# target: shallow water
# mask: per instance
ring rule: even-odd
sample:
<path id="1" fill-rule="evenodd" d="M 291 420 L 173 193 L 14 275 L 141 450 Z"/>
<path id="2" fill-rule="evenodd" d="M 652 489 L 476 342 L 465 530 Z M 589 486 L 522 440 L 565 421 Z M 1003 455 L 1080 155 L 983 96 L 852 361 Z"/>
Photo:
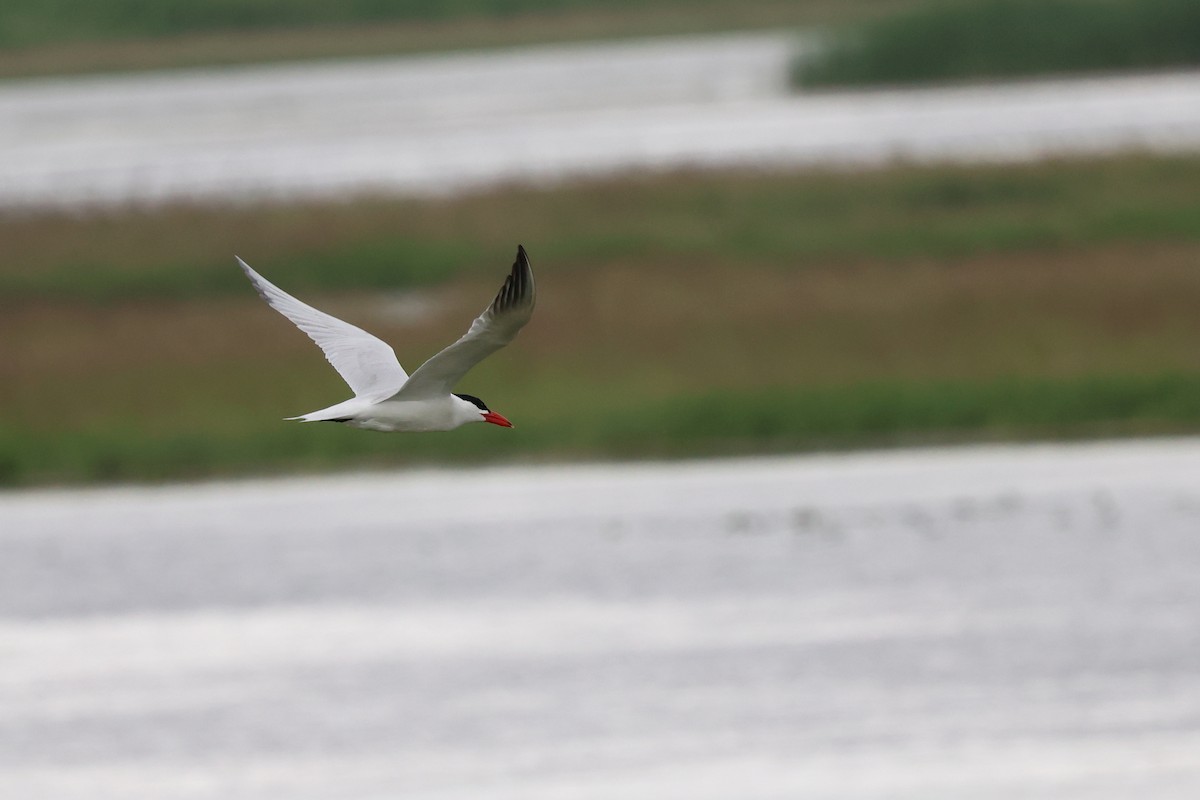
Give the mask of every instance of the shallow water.
<path id="1" fill-rule="evenodd" d="M 1200 440 L 1045 447 L 982 448 L 735 461 L 415 472 L 172 487 L 8 493 L 0 496 L 0 784 L 6 796 L 28 798 L 846 798 L 1193 798 L 1200 788 Z"/>

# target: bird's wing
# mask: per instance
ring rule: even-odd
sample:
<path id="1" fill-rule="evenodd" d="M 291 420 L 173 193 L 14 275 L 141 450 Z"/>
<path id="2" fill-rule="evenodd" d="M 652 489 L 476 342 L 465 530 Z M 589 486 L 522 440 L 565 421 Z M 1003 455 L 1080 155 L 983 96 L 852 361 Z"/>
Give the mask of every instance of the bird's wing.
<path id="1" fill-rule="evenodd" d="M 503 285 L 492 302 L 472 324 L 464 336 L 432 357 L 418 368 L 394 396 L 398 400 L 421 399 L 448 395 L 459 379 L 478 363 L 510 342 L 531 317 L 535 303 L 535 285 L 527 255 L 523 247 L 519 246 L 515 262 Z"/>
<path id="2" fill-rule="evenodd" d="M 303 303 L 280 289 L 261 276 L 239 257 L 238 261 L 259 294 L 270 306 L 286 317 L 305 333 L 321 348 L 329 362 L 358 397 L 382 399 L 395 393 L 407 379 L 407 375 L 399 363 L 392 348 L 376 337 L 356 327 Z"/>

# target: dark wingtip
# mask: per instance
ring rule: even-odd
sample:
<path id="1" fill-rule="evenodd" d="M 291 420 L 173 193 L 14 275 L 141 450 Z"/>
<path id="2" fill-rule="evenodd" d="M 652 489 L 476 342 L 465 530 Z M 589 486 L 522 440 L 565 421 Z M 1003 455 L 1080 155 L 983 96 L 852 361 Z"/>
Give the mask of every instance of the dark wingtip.
<path id="1" fill-rule="evenodd" d="M 507 310 L 528 297 L 528 303 L 532 305 L 532 297 L 529 292 L 532 287 L 532 273 L 527 254 L 523 246 L 519 244 L 516 258 L 509 275 L 505 279 L 504 283 L 493 301 L 491 308 L 498 312 Z"/>
<path id="2" fill-rule="evenodd" d="M 518 248 L 517 259 L 513 266 L 512 275 L 520 284 L 520 291 L 524 293 L 527 282 L 531 279 L 532 271 L 528 256 L 523 245 L 518 244 Z"/>

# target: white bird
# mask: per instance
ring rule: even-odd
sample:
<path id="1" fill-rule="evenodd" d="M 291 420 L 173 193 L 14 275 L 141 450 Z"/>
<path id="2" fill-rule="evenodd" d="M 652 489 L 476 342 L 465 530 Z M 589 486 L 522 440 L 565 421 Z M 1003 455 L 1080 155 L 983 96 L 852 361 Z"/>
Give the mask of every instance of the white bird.
<path id="1" fill-rule="evenodd" d="M 519 245 L 516 260 L 497 295 L 461 338 L 429 359 L 409 376 L 399 363 L 391 346 L 363 330 L 305 304 L 270 283 L 238 257 L 238 262 L 262 298 L 312 339 L 354 393 L 354 398 L 327 408 L 292 418 L 307 422 L 332 421 L 363 429 L 389 432 L 450 430 L 471 422 L 487 422 L 509 428 L 513 425 L 475 396 L 452 393 L 454 385 L 475 365 L 510 342 L 530 318 L 536 301 L 534 280 L 525 249 Z"/>

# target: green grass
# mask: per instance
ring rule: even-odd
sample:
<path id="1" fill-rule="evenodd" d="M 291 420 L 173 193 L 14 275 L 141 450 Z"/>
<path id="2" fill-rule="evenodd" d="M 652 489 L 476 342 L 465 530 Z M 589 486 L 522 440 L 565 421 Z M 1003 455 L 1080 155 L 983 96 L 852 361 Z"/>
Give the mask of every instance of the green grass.
<path id="1" fill-rule="evenodd" d="M 1067 379 L 1009 378 L 976 382 L 876 382 L 850 385 L 687 396 L 613 420 L 613 443 L 635 453 L 634 443 L 656 438 L 665 454 L 694 451 L 698 439 L 706 449 L 729 451 L 770 449 L 785 450 L 869 444 L 960 440 L 964 437 L 1002 439 L 1035 435 L 1054 438 L 1101 434 L 1162 432 L 1200 423 L 1200 374 L 1172 374 L 1145 376 L 1089 376 Z"/>
<path id="2" fill-rule="evenodd" d="M 144 480 L 455 461 L 700 455 L 968 440 L 1200 432 L 1200 158 L 1131 157 L 1021 166 L 913 168 L 846 174 L 728 172 L 612 178 L 542 189 L 511 187 L 453 199 L 228 209 L 180 207 L 86 215 L 0 215 L 0 484 Z M 493 293 L 519 239 L 529 249 L 539 281 L 539 312 L 513 345 L 477 367 L 460 385 L 517 423 L 511 431 L 480 425 L 444 434 L 388 435 L 281 420 L 344 399 L 348 392 L 309 340 L 259 301 L 231 260 L 235 251 L 288 290 L 383 337 L 410 368 L 458 335 Z M 396 315 L 395 307 L 425 309 L 415 319 Z"/>
<path id="3" fill-rule="evenodd" d="M 448 434 L 372 435 L 333 425 L 271 425 L 221 431 L 189 431 L 154 434 L 135 424 L 35 434 L 0 426 L 0 485 L 24 485 L 52 481 L 153 481 L 272 471 L 313 472 L 340 463 L 366 468 L 466 460 L 482 463 L 543 458 L 633 458 L 755 453 L 990 440 L 1158 434 L 1200 428 L 1200 373 L 1149 376 L 1095 376 L 1073 379 L 1009 379 L 978 382 L 878 382 L 833 386 L 687 394 L 626 409 L 605 409 L 578 416 L 555 410 L 527 411 L 519 434 L 481 427 Z"/>
<path id="4" fill-rule="evenodd" d="M 1200 5 L 1192 0 L 979 0 L 970 3 L 932 4 L 842 30 L 823 54 L 797 62 L 793 76 L 797 85 L 812 86 L 919 83 L 1010 78 L 1028 75 L 1195 66 L 1200 63 Z"/>

